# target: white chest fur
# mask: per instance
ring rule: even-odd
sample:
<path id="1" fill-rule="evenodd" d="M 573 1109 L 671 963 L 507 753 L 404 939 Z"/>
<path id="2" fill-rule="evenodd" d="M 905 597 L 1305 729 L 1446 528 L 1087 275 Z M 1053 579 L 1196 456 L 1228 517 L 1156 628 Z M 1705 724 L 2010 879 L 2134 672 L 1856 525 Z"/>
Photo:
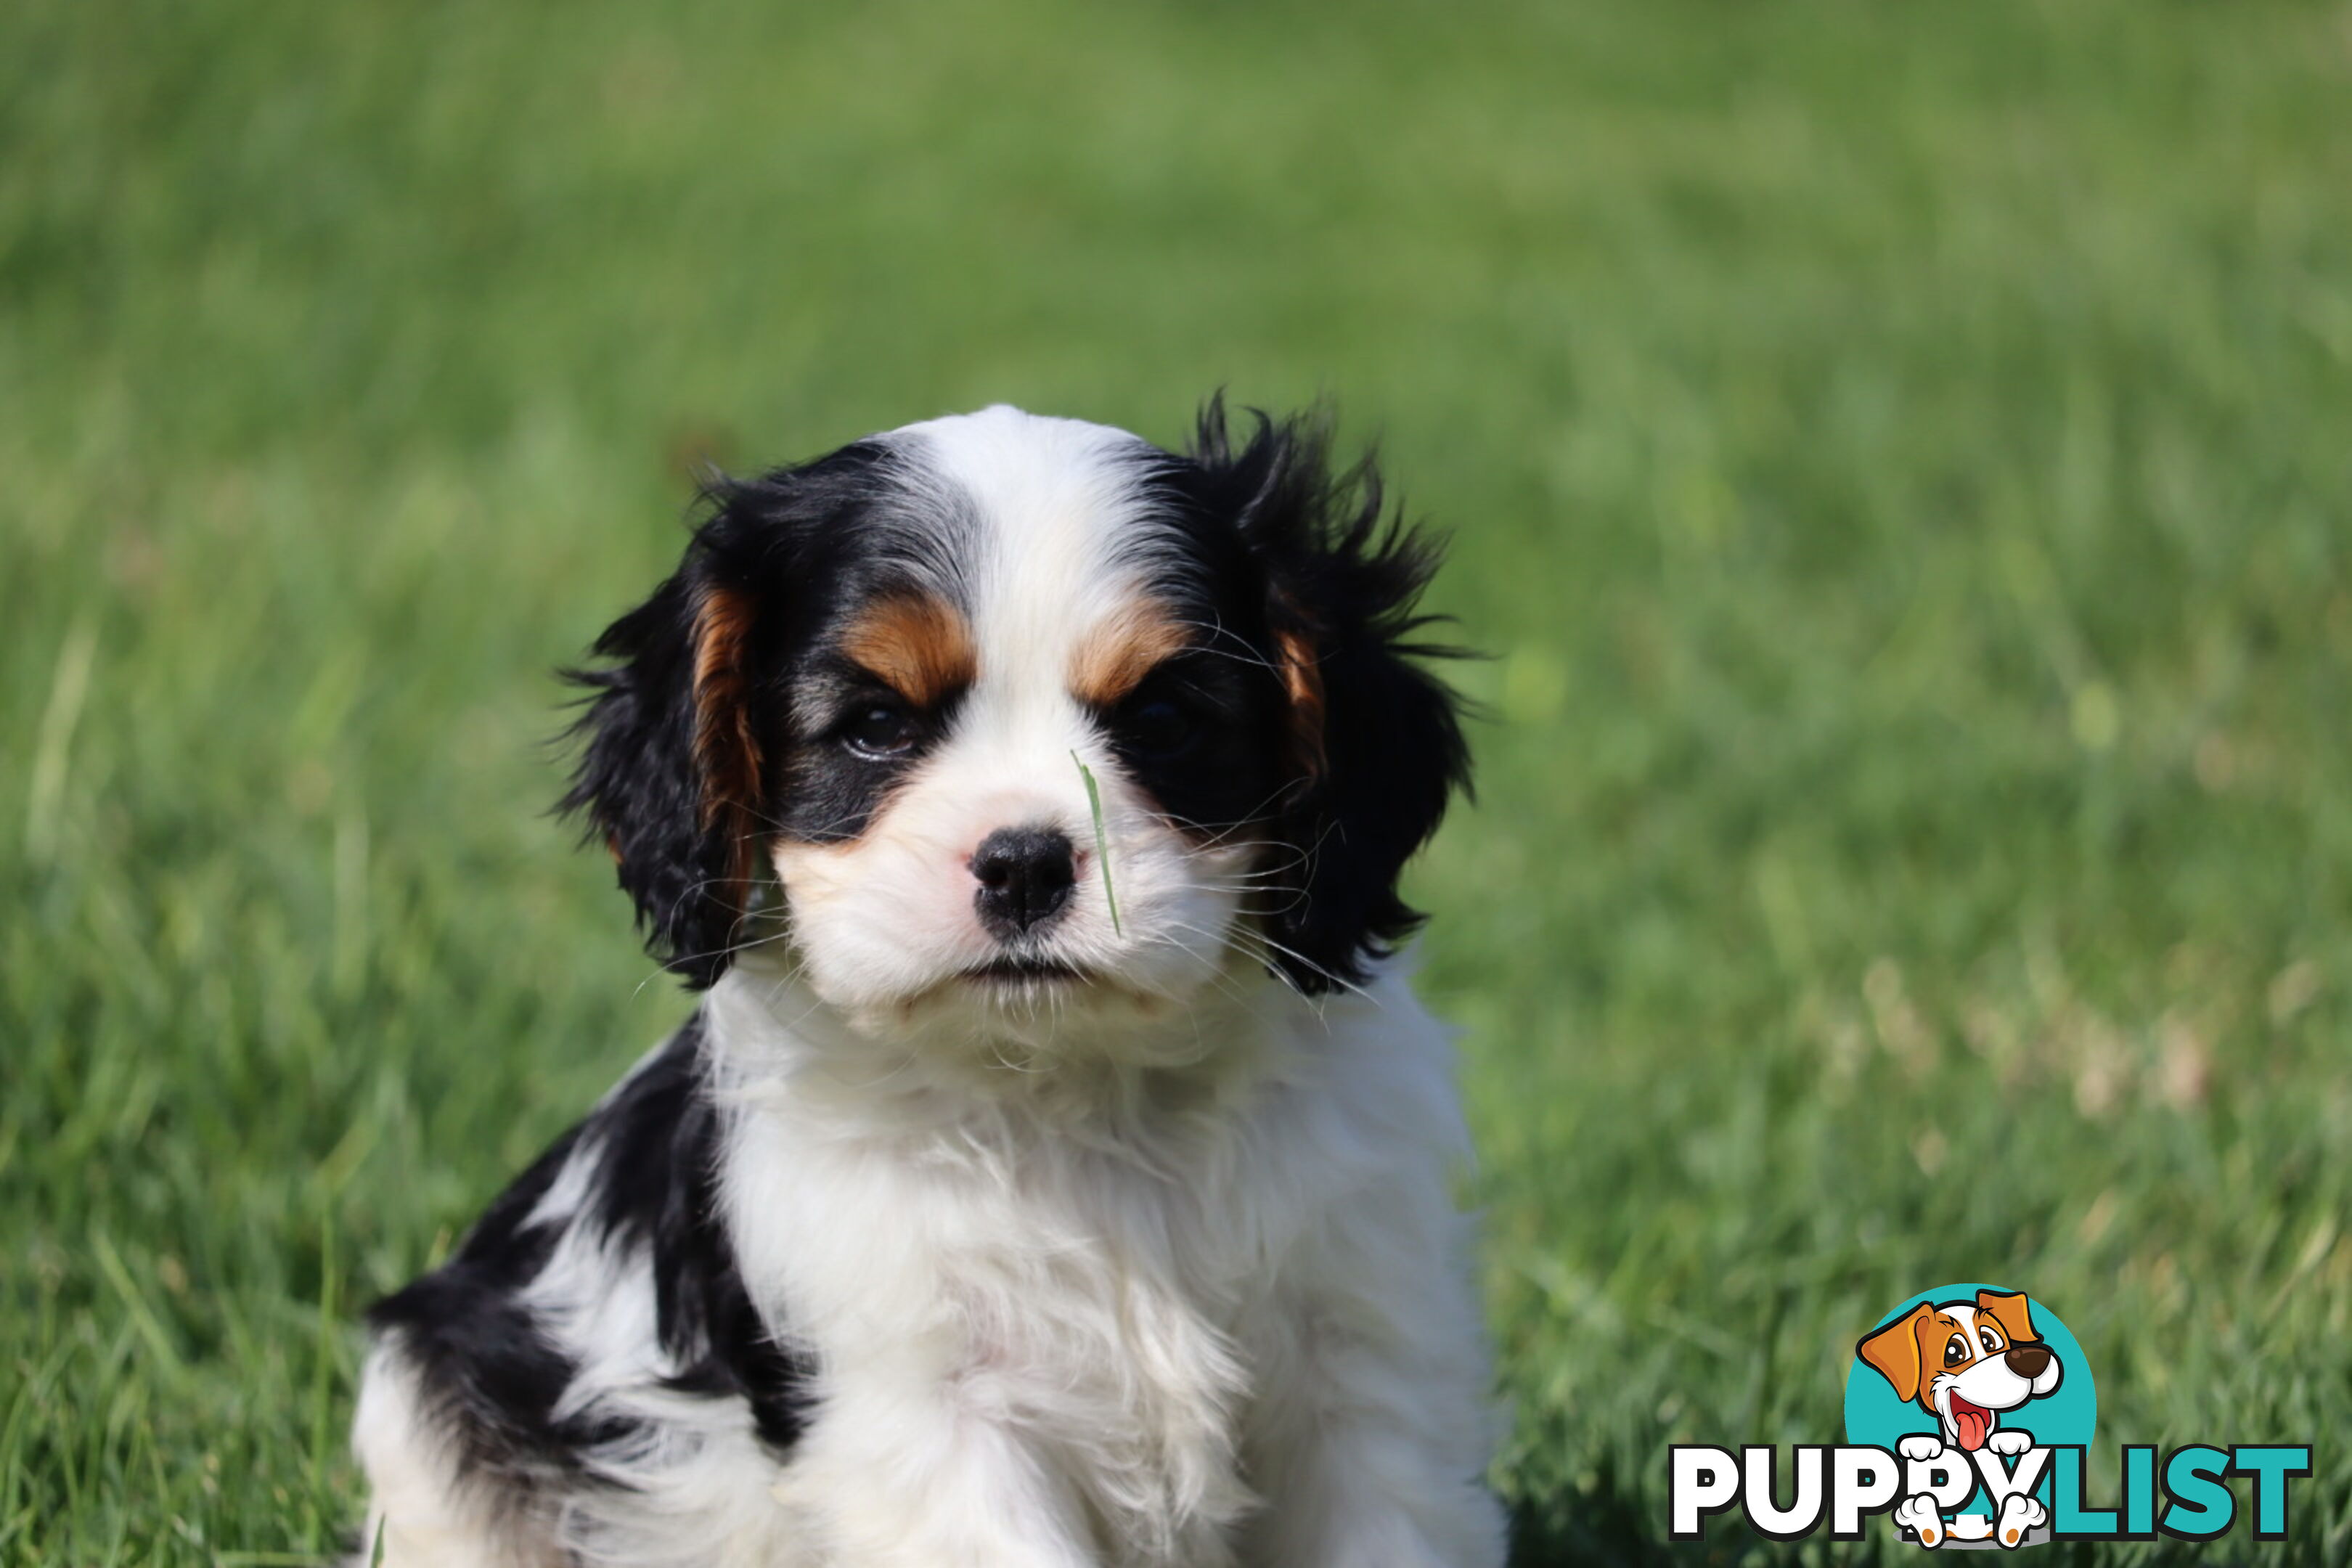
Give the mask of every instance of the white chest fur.
<path id="1" fill-rule="evenodd" d="M 1353 1347 L 1367 1317 L 1416 1310 L 1386 1282 L 1390 1273 L 1453 1275 L 1446 1171 L 1463 1148 L 1444 1036 L 1399 983 L 1315 1010 L 1271 986 L 1219 1021 L 1223 1048 L 1188 1068 L 1095 1071 L 1086 1083 L 1044 1081 L 1076 1068 L 987 1066 L 996 1081 L 943 1083 L 923 1064 L 862 1056 L 852 1042 L 782 1026 L 772 984 L 730 977 L 710 997 L 719 1091 L 733 1114 L 722 1183 L 740 1266 L 764 1314 L 821 1368 L 817 1416 L 779 1492 L 849 1559 L 909 1534 L 907 1518 L 860 1519 L 851 1474 L 892 1466 L 920 1484 L 890 1489 L 893 1510 L 938 1504 L 967 1535 L 973 1516 L 1003 1515 L 1007 1543 L 1067 1537 L 1076 1561 L 1210 1563 L 1230 1561 L 1237 1525 L 1278 1468 L 1250 1452 L 1265 1403 L 1311 1412 L 1324 1398 L 1317 1335 Z M 1470 1347 L 1468 1373 L 1478 1375 L 1475 1320 L 1438 1336 Z"/>

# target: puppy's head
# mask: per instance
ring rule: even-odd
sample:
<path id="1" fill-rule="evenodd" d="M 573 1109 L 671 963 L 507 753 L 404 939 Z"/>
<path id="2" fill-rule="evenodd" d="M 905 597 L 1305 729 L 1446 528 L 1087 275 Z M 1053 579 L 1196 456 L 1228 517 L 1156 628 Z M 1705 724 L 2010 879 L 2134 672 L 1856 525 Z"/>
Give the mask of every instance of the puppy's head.
<path id="1" fill-rule="evenodd" d="M 1856 1354 L 1885 1377 L 1900 1397 L 1936 1416 L 1943 1435 L 1962 1449 L 1975 1450 L 1997 1425 L 1999 1414 L 2054 1392 L 2063 1375 L 2061 1362 L 2035 1331 L 2027 1298 L 2021 1293 L 1979 1290 L 1974 1301 L 1924 1303 L 1859 1342 Z"/>
<path id="2" fill-rule="evenodd" d="M 655 953 L 695 985 L 709 985 L 744 952 L 782 952 L 818 997 L 863 1019 L 958 1018 L 1017 1031 L 1025 1021 L 1162 1013 L 1255 965 L 1309 993 L 1349 983 L 1419 921 L 1395 886 L 1402 864 L 1433 830 L 1467 763 L 1451 694 L 1412 658 L 1413 604 L 1436 559 L 1427 542 L 1387 521 L 1369 467 L 1334 477 L 1318 424 L 1263 420 L 1238 438 L 1213 404 L 1191 451 L 1178 456 L 1105 427 L 996 408 L 870 437 L 805 466 L 718 485 L 677 573 L 598 640 L 580 764 L 566 801 L 609 846 Z"/>

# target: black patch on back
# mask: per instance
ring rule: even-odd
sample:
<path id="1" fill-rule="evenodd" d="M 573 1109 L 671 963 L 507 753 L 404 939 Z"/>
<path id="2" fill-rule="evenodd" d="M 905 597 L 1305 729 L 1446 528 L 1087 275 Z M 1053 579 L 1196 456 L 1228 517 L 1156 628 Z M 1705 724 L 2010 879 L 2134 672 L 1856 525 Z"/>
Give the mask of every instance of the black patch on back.
<path id="1" fill-rule="evenodd" d="M 530 1222 L 530 1215 L 552 1184 L 580 1136 L 577 1127 L 563 1136 L 495 1201 L 450 1260 L 372 1308 L 367 1321 L 379 1336 L 396 1336 L 404 1358 L 416 1373 L 425 1409 L 455 1442 L 462 1468 L 526 1485 L 549 1474 L 574 1469 L 580 1450 L 615 1434 L 574 1417 L 558 1421 L 553 1411 L 577 1368 L 547 1337 L 519 1293 L 546 1267 L 561 1226 Z"/>
<path id="2" fill-rule="evenodd" d="M 811 1365 L 771 1337 L 750 1300 L 719 1212 L 718 1171 L 723 1130 L 720 1114 L 704 1090 L 699 1058 L 703 1026 L 698 1015 L 590 1121 L 599 1157 L 583 1215 L 622 1250 L 650 1249 L 660 1343 L 680 1368 L 668 1384 L 683 1392 L 747 1400 L 762 1439 L 777 1449 L 789 1449 L 807 1423 Z"/>
<path id="3" fill-rule="evenodd" d="M 716 1207 L 720 1119 L 700 1087 L 699 1057 L 704 1026 L 698 1015 L 605 1103 L 562 1138 L 493 1204 L 449 1261 L 373 1307 L 368 1320 L 378 1335 L 394 1337 L 417 1375 L 428 1415 L 445 1425 L 466 1470 L 528 1487 L 557 1477 L 579 1478 L 588 1451 L 631 1436 L 630 1422 L 589 1412 L 558 1418 L 555 1407 L 578 1372 L 520 1295 L 546 1266 L 565 1227 L 587 1225 L 609 1238 L 615 1268 L 652 1268 L 660 1341 L 680 1369 L 669 1384 L 690 1394 L 745 1400 L 762 1440 L 780 1453 L 793 1446 L 808 1421 L 810 1363 L 772 1339 L 751 1302 Z M 584 1148 L 596 1163 L 579 1214 L 535 1223 L 530 1217 L 574 1152 Z"/>

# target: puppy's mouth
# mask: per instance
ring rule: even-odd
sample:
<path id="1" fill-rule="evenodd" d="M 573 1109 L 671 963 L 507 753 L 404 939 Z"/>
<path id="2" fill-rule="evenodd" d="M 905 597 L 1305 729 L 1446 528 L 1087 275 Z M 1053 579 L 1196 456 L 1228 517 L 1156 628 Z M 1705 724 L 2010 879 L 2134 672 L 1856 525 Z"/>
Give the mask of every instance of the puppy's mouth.
<path id="1" fill-rule="evenodd" d="M 1972 1452 L 1981 1447 L 1994 1423 L 1994 1414 L 1954 1393 L 1950 1397 L 1950 1415 L 1962 1448 Z"/>
<path id="2" fill-rule="evenodd" d="M 1043 984 L 1086 984 L 1093 978 L 1085 969 L 1055 960 L 1006 955 L 961 972 L 961 979 L 986 984 L 1026 985 Z"/>

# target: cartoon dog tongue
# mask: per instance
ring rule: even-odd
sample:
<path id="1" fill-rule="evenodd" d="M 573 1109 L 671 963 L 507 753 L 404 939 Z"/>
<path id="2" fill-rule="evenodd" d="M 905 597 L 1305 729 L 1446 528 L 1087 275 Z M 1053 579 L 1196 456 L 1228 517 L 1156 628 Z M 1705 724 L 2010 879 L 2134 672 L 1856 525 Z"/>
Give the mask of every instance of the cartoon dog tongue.
<path id="1" fill-rule="evenodd" d="M 1991 1413 L 1954 1394 L 1950 1401 L 1950 1413 L 1961 1446 L 1965 1450 L 1973 1451 L 1981 1447 L 1993 1424 L 1993 1416 Z"/>

